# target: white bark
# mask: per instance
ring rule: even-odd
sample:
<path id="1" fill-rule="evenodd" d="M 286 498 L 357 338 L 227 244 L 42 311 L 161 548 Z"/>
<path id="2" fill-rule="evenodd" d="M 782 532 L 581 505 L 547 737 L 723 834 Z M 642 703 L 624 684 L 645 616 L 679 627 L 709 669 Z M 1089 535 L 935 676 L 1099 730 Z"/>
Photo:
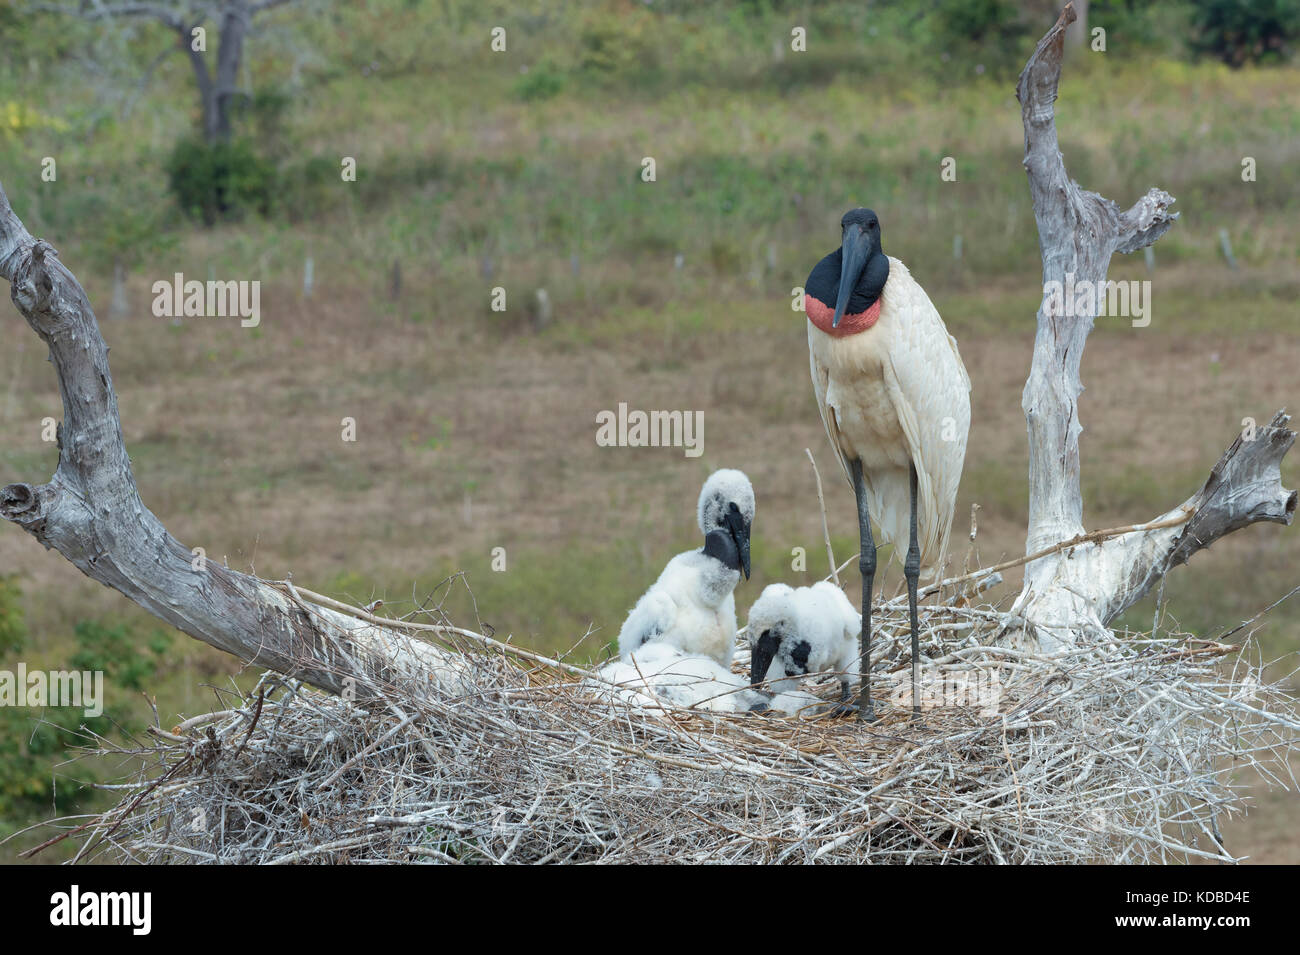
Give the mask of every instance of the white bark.
<path id="1" fill-rule="evenodd" d="M 16 216 L 0 186 L 0 276 L 11 283 L 11 299 L 35 332 L 47 343 L 63 397 L 64 417 L 58 432 L 60 457 L 56 471 L 47 485 L 11 484 L 0 489 L 0 517 L 20 525 L 45 545 L 58 551 L 88 576 L 124 594 L 151 613 L 196 638 L 256 666 L 269 668 L 333 692 L 354 694 L 359 699 L 382 695 L 384 684 L 402 675 L 444 681 L 454 678 L 455 662 L 436 648 L 328 608 L 296 598 L 294 594 L 208 560 L 196 571 L 192 551 L 173 538 L 139 497 L 124 444 L 105 344 L 83 289 L 47 242 L 34 239 Z"/>
<path id="2" fill-rule="evenodd" d="M 1058 144 L 1053 111 L 1060 76 L 1065 29 L 1076 17 L 1068 4 L 1053 28 L 1041 40 L 1020 77 L 1017 88 L 1025 131 L 1025 164 L 1040 238 L 1044 287 L 1031 370 L 1021 399 L 1029 433 L 1029 517 L 1026 554 L 1083 534 L 1077 401 L 1082 391 L 1079 362 L 1097 314 L 1065 314 L 1047 293 L 1048 282 L 1103 285 L 1112 254 L 1132 252 L 1150 245 L 1172 226 L 1178 214 L 1168 211 L 1175 199 L 1154 187 L 1127 211 L 1069 179 Z M 1050 554 L 1027 564 L 1024 585 L 1014 609 L 1035 631 L 1046 648 L 1073 643 L 1082 633 L 1103 633 L 1108 622 L 1142 596 L 1168 569 L 1227 533 L 1260 520 L 1290 524 L 1297 497 L 1280 486 L 1280 460 L 1295 439 L 1281 411 L 1253 442 L 1234 441 L 1202 489 L 1181 506 L 1149 523 L 1190 515 L 1184 524 L 1128 534 Z"/>

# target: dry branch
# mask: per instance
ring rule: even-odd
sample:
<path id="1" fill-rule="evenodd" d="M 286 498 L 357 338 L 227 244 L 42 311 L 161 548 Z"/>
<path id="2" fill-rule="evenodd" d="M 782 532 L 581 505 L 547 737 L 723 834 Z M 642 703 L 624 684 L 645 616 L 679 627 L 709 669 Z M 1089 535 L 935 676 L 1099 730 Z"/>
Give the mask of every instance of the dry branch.
<path id="1" fill-rule="evenodd" d="M 832 582 L 839 588 L 840 584 L 837 566 L 834 556 L 829 530 L 822 483 L 815 459 L 812 454 L 810 449 L 806 448 L 805 452 L 813 469 L 816 482 L 817 493 L 822 522 L 824 540 L 828 557 L 829 575 Z"/>
<path id="2" fill-rule="evenodd" d="M 11 300 L 48 347 L 63 398 L 64 418 L 58 429 L 59 464 L 48 484 L 11 484 L 0 489 L 0 516 L 21 526 L 47 547 L 55 549 L 89 577 L 124 594 L 152 614 L 196 638 L 253 665 L 272 669 L 333 692 L 369 697 L 402 672 L 422 674 L 425 679 L 455 678 L 455 661 L 436 648 L 317 604 L 308 603 L 212 561 L 202 560 L 173 537 L 140 499 L 125 446 L 104 341 L 84 291 L 50 245 L 28 234 L 0 186 L 0 276 L 11 283 Z"/>

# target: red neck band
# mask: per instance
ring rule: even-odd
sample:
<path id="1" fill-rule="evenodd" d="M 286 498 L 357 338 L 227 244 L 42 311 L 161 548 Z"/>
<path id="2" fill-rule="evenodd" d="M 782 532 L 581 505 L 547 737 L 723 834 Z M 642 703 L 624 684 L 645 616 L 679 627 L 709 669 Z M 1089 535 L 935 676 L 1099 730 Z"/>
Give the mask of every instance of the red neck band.
<path id="1" fill-rule="evenodd" d="M 812 296 L 805 294 L 805 311 L 809 320 L 822 331 L 834 337 L 845 337 L 862 332 L 872 327 L 879 318 L 881 306 L 880 297 L 866 310 L 860 313 L 842 315 L 839 327 L 832 327 L 834 309 Z"/>

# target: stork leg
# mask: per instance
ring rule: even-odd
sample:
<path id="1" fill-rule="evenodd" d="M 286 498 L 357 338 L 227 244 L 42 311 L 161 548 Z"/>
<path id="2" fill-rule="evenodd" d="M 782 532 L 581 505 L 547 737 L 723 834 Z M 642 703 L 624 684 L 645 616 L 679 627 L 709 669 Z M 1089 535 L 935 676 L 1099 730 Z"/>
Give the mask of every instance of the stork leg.
<path id="1" fill-rule="evenodd" d="M 833 717 L 843 717 L 860 712 L 860 708 L 849 701 L 851 694 L 851 681 L 843 680 L 841 684 L 839 701 L 834 704 L 829 704 L 823 711 Z"/>
<path id="2" fill-rule="evenodd" d="M 857 503 L 860 532 L 860 546 L 859 567 L 862 579 L 862 623 L 860 637 L 860 675 L 858 721 L 873 722 L 875 718 L 870 685 L 871 621 L 872 595 L 876 565 L 876 549 L 872 535 L 864 475 L 861 461 L 857 458 L 850 464 Z"/>
<path id="3" fill-rule="evenodd" d="M 917 511 L 918 503 L 918 477 L 914 463 L 909 465 L 910 510 L 909 525 L 909 546 L 904 565 L 904 571 L 907 585 L 908 597 L 909 620 L 911 632 L 911 670 L 913 718 L 918 718 L 920 714 L 920 699 L 918 694 L 919 674 L 919 635 L 917 601 L 917 592 L 920 564 Z"/>

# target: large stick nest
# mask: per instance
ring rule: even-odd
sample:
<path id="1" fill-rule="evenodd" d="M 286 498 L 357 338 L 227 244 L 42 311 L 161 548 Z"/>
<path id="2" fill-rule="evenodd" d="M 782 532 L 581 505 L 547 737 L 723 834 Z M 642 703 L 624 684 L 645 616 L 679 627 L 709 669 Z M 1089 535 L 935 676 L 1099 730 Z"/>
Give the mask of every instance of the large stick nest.
<path id="1" fill-rule="evenodd" d="M 649 708 L 619 701 L 566 668 L 547 667 L 508 651 L 458 643 L 464 673 L 455 691 L 431 690 L 427 679 L 397 680 L 362 705 L 269 674 L 221 711 L 190 719 L 170 731 L 153 727 L 148 744 L 97 745 L 96 753 L 128 757 L 141 769 L 121 786 L 121 803 L 71 833 L 82 845 L 78 857 L 154 863 L 409 862 L 923 862 L 1004 863 L 1167 862 L 1196 856 L 1233 862 L 1217 824 L 1245 807 L 1234 773 L 1251 766 L 1279 785 L 1294 784 L 1287 758 L 1300 733 L 1290 702 L 1235 647 L 1182 635 L 1130 636 L 1049 657 L 996 642 L 1001 614 L 991 608 L 922 607 L 927 673 L 950 681 L 997 680 L 996 706 L 936 706 L 914 723 L 906 707 L 884 705 L 878 723 Z M 908 666 L 905 610 L 894 600 L 876 614 L 882 639 L 873 678 L 882 686 Z"/>

